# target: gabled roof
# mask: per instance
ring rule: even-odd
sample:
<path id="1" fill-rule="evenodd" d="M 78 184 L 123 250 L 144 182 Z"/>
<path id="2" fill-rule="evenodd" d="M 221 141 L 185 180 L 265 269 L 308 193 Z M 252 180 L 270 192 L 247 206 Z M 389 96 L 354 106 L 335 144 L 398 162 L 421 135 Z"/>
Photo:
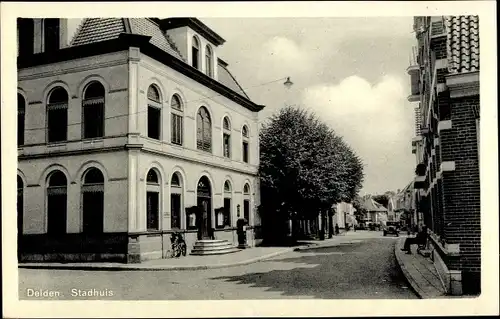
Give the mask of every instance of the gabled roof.
<path id="1" fill-rule="evenodd" d="M 183 57 L 174 42 L 159 26 L 156 19 L 142 18 L 87 18 L 82 21 L 75 34 L 71 42 L 70 46 L 76 46 L 90 44 L 119 38 L 121 34 L 134 34 L 152 37 L 149 41 L 151 44 L 181 61 L 186 62 L 186 57 Z M 227 68 L 227 63 L 222 63 L 217 63 L 218 71 L 218 81 L 236 93 L 248 99 L 248 96 Z"/>
<path id="2" fill-rule="evenodd" d="M 478 71 L 479 69 L 479 20 L 478 16 L 450 16 L 445 18 L 445 23 L 447 30 L 448 69 L 450 73 L 456 73 Z"/>
<path id="3" fill-rule="evenodd" d="M 387 212 L 387 209 L 382 205 L 373 200 L 370 196 L 369 198 L 365 198 L 363 205 L 368 212 Z"/>

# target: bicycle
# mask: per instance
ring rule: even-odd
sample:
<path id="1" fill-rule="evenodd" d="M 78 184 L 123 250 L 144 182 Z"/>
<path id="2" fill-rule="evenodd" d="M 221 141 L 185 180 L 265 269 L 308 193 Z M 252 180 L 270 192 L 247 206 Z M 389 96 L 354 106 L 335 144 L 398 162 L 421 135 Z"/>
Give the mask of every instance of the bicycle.
<path id="1" fill-rule="evenodd" d="M 187 252 L 187 246 L 183 237 L 181 233 L 177 232 L 171 234 L 171 238 L 170 238 L 172 250 L 169 250 L 169 257 L 173 258 L 177 258 L 181 256 L 186 256 Z"/>

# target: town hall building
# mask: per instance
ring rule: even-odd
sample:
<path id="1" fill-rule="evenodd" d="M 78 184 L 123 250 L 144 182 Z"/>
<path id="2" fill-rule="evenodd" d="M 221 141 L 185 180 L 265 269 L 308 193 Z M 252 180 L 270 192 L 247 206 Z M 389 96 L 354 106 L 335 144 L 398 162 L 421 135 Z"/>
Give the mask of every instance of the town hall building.
<path id="1" fill-rule="evenodd" d="M 18 19 L 18 38 L 18 254 L 20 261 L 101 261 L 138 262 L 150 259 L 165 258 L 170 246 L 170 234 L 175 231 L 183 234 L 190 253 L 197 240 L 224 240 L 232 250 L 237 243 L 236 224 L 239 217 L 247 220 L 247 245 L 254 246 L 258 241 L 253 234 L 261 222 L 256 209 L 260 203 L 258 179 L 259 151 L 258 112 L 264 108 L 250 100 L 228 69 L 228 64 L 218 56 L 218 50 L 225 40 L 196 18 L 89 18 L 83 20 L 73 36 L 68 36 L 67 19 Z"/>

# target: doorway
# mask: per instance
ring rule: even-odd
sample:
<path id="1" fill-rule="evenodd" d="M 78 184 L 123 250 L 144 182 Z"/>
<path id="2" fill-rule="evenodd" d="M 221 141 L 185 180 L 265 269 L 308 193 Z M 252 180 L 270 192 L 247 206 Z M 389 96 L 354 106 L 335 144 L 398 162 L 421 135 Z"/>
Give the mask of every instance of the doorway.
<path id="1" fill-rule="evenodd" d="M 198 239 L 212 239 L 212 234 L 211 230 L 212 226 L 212 208 L 211 202 L 212 200 L 211 195 L 211 191 L 210 182 L 206 176 L 204 176 L 198 181 L 197 194 L 197 205 L 199 209 L 200 219 L 199 230 L 202 237 Z"/>

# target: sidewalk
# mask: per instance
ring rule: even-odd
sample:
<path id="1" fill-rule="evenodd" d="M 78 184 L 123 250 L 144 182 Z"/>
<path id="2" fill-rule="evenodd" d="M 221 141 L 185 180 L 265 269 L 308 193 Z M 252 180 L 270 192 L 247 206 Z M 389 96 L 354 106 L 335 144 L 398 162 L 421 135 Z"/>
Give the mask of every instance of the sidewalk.
<path id="1" fill-rule="evenodd" d="M 230 267 L 244 265 L 253 263 L 274 257 L 288 252 L 321 248 L 336 246 L 348 242 L 357 242 L 349 236 L 344 236 L 340 235 L 323 241 L 315 240 L 301 241 L 299 246 L 289 247 L 256 247 L 245 249 L 235 253 L 220 255 L 196 256 L 188 255 L 184 257 L 151 260 L 136 264 L 98 262 L 86 263 L 23 263 L 19 264 L 18 268 L 39 269 L 62 269 L 85 270 L 102 270 L 109 271 L 114 270 L 133 271 L 131 270 L 154 271 L 183 270 L 199 270 Z"/>
<path id="2" fill-rule="evenodd" d="M 396 259 L 404 275 L 411 286 L 416 293 L 421 299 L 438 298 L 449 298 L 444 294 L 446 293 L 438 274 L 431 260 L 417 253 L 417 249 L 416 245 L 412 245 L 412 254 L 407 254 L 400 249 L 403 248 L 405 237 L 398 240 L 395 246 L 395 251 Z"/>

